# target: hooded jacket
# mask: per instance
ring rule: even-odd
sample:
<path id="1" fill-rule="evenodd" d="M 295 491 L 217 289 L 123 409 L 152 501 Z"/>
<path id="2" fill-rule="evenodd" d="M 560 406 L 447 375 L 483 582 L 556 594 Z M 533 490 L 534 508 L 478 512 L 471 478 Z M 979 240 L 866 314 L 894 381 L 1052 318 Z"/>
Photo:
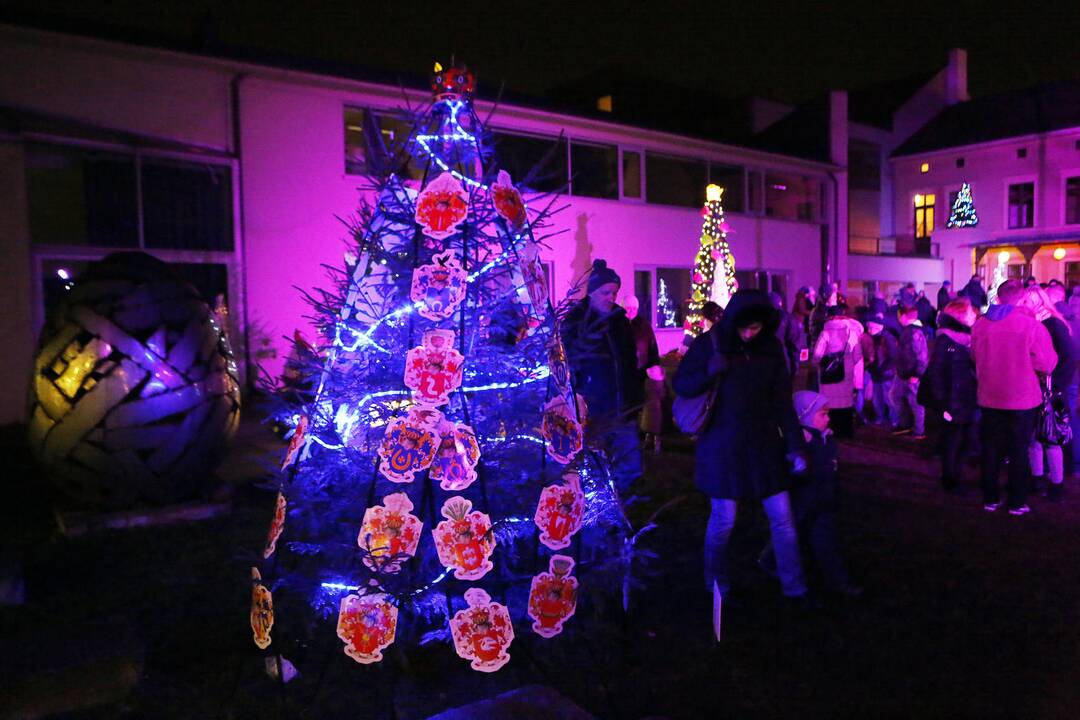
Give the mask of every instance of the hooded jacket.
<path id="1" fill-rule="evenodd" d="M 1042 401 L 1042 392 L 1037 373 L 1051 373 L 1057 361 L 1050 334 L 1042 324 L 1036 321 L 1030 310 L 1010 305 L 994 305 L 973 326 L 971 347 L 976 369 L 978 406 L 986 408 L 1005 410 L 1028 410 L 1038 407 Z"/>
<path id="2" fill-rule="evenodd" d="M 787 454 L 803 449 L 805 442 L 793 407 L 791 383 L 782 345 L 775 335 L 779 319 L 766 294 L 758 290 L 740 290 L 731 298 L 722 322 L 693 342 L 674 376 L 673 387 L 678 396 L 691 397 L 707 392 L 714 382 L 719 387 L 713 414 L 697 441 L 695 470 L 698 487 L 711 498 L 765 498 L 789 488 Z M 738 327 L 761 321 L 763 329 L 745 344 L 738 335 Z M 714 358 L 712 332 L 722 358 Z"/>

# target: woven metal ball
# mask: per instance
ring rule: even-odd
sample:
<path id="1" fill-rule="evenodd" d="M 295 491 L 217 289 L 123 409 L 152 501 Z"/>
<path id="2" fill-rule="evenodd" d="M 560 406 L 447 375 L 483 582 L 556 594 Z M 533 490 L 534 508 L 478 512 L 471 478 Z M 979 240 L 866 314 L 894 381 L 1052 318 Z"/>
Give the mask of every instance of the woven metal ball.
<path id="1" fill-rule="evenodd" d="M 142 253 L 116 253 L 91 266 L 74 284 L 63 303 L 51 315 L 36 357 L 30 395 L 29 443 L 33 451 L 65 496 L 77 502 L 110 508 L 178 501 L 198 496 L 223 456 L 240 420 L 240 392 L 237 370 L 227 337 L 208 306 L 193 287 L 177 278 L 167 264 Z"/>

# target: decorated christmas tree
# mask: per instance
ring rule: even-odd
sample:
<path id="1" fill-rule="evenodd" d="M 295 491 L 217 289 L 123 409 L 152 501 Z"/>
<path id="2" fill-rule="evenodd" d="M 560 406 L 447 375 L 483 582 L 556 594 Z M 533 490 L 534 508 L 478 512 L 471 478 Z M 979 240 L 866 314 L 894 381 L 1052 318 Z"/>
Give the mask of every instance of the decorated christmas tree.
<path id="1" fill-rule="evenodd" d="M 256 645 L 278 664 L 283 656 L 300 667 L 308 647 L 331 639 L 335 650 L 364 665 L 382 662 L 386 648 L 404 649 L 439 638 L 476 670 L 491 673 L 510 661 L 514 643 L 552 643 L 576 610 L 578 583 L 608 582 L 629 563 L 628 528 L 611 486 L 606 460 L 584 447 L 585 405 L 573 391 L 539 252 L 552 197 L 532 197 L 544 210 L 531 209 L 486 144 L 486 132 L 472 105 L 474 78 L 465 68 L 435 68 L 432 104 L 412 113 L 413 133 L 402 145 L 369 153 L 384 159 L 372 176 L 374 202 L 363 203 L 352 228 L 356 246 L 343 270 L 333 271 L 335 288 L 311 295 L 322 341 L 293 355 L 286 397 L 301 401 L 284 413 L 294 428 L 284 462 L 276 509 L 266 545 L 252 569 L 252 628 Z M 406 181 L 385 169 L 407 167 L 420 182 Z"/>
<path id="2" fill-rule="evenodd" d="M 693 339 L 705 329 L 702 309 L 705 303 L 711 301 L 724 308 L 738 287 L 735 277 L 734 259 L 726 238 L 730 228 L 725 221 L 721 199 L 724 188 L 711 184 L 706 187 L 706 202 L 702 210 L 703 222 L 699 248 L 692 273 L 692 289 L 688 313 L 684 323 L 685 334 Z"/>
<path id="3" fill-rule="evenodd" d="M 952 206 L 950 216 L 947 223 L 947 228 L 960 228 L 974 226 L 978 224 L 978 218 L 974 206 L 970 184 L 964 182 Z"/>

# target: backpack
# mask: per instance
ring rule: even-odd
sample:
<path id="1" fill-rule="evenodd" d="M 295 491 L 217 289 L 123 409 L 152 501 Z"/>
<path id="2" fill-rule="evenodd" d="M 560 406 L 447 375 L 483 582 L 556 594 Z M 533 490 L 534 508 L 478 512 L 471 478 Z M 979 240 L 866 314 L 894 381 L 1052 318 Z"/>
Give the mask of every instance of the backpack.
<path id="1" fill-rule="evenodd" d="M 703 431 L 711 418 L 716 402 L 719 391 L 720 381 L 716 380 L 703 394 L 691 397 L 676 396 L 673 402 L 672 411 L 674 423 L 682 432 L 692 435 L 696 435 Z M 714 354 L 720 352 L 714 333 L 708 333 Z"/>

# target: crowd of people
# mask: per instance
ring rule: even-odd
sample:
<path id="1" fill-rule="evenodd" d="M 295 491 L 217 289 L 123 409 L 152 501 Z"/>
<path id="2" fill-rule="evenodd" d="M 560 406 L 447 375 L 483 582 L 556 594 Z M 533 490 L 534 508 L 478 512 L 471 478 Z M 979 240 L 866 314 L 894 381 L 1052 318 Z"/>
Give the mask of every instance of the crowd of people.
<path id="1" fill-rule="evenodd" d="M 576 388 L 589 404 L 592 442 L 608 456 L 617 490 L 624 494 L 643 471 L 640 432 L 647 447 L 660 451 L 665 388 L 707 410 L 695 437 L 695 481 L 711 503 L 704 548 L 704 587 L 718 596 L 728 596 L 732 586 L 727 552 L 739 505 L 761 503 L 768 518 L 771 540 L 757 561 L 762 570 L 778 578 L 783 595 L 799 603 L 810 602 L 820 589 L 855 597 L 863 591 L 846 569 L 836 531 L 838 438 L 851 438 L 859 426 L 878 426 L 913 443 L 928 443 L 928 427 L 934 431 L 943 491 L 956 494 L 968 490 L 967 459 L 978 459 L 982 509 L 993 513 L 1004 505 L 1011 516 L 1027 515 L 1032 492 L 1054 501 L 1062 497 L 1066 468 L 1080 475 L 1080 447 L 1073 451 L 1073 428 L 1078 422 L 1078 360 L 1080 356 L 1080 292 L 1068 299 L 1062 283 L 1006 280 L 988 294 L 976 275 L 956 294 L 945 281 L 933 302 L 909 283 L 889 302 L 879 294 L 860 307 L 850 306 L 835 284 L 799 290 L 789 313 L 780 295 L 752 289 L 738 290 L 724 309 L 711 302 L 705 305 L 706 331 L 681 349 L 676 371 L 666 384 L 655 336 L 632 294 L 617 303 L 622 281 L 601 259 L 590 272 L 586 295 L 564 317 L 561 329 Z M 1003 504 L 999 478 L 1004 464 L 1008 466 Z M 818 569 L 808 581 L 804 567 Z"/>

